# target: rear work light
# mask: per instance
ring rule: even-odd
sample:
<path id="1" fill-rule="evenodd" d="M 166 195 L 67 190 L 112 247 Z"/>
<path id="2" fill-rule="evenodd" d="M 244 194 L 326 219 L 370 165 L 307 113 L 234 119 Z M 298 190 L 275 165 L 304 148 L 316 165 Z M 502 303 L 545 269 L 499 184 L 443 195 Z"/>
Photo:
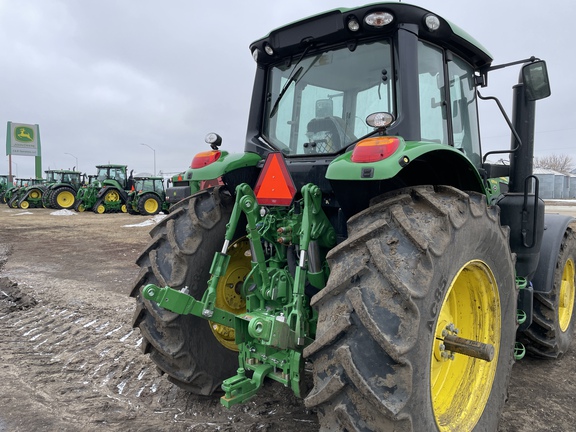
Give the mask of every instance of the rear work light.
<path id="1" fill-rule="evenodd" d="M 213 150 L 209 151 L 201 152 L 195 155 L 193 159 L 191 164 L 191 168 L 201 168 L 211 164 L 217 161 L 221 157 L 221 152 L 217 150 Z"/>
<path id="2" fill-rule="evenodd" d="M 283 156 L 280 152 L 269 153 L 255 187 L 254 192 L 259 205 L 274 206 L 290 206 L 296 193 L 296 188 L 288 170 Z"/>
<path id="3" fill-rule="evenodd" d="M 387 12 L 372 12 L 364 18 L 364 22 L 371 27 L 380 28 L 384 27 L 389 24 L 394 20 L 394 16 Z"/>
<path id="4" fill-rule="evenodd" d="M 351 158 L 352 162 L 361 163 L 376 162 L 387 158 L 393 154 L 398 149 L 400 142 L 397 137 L 382 136 L 380 137 L 376 137 L 368 138 L 359 142 L 353 150 Z"/>

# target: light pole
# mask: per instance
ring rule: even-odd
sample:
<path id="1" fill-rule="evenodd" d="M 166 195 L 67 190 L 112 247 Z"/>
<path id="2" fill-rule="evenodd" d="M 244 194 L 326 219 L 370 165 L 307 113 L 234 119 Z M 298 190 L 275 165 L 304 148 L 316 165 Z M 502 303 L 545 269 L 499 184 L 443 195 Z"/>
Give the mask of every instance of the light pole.
<path id="1" fill-rule="evenodd" d="M 156 173 L 156 162 L 155 149 L 153 148 L 149 145 L 144 143 L 140 143 L 140 144 L 149 148 L 153 151 L 154 170 L 153 174 L 155 177 Z"/>
<path id="2" fill-rule="evenodd" d="M 69 155 L 75 158 L 76 163 L 75 168 L 78 172 L 79 171 L 78 160 L 78 158 L 74 155 L 70 153 L 63 153 Z"/>

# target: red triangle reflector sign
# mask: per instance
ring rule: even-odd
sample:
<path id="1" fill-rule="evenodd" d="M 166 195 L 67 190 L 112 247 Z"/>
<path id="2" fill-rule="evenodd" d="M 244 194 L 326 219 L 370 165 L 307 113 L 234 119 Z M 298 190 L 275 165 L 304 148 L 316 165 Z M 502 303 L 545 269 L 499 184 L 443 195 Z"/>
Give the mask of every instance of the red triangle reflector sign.
<path id="1" fill-rule="evenodd" d="M 254 190 L 257 201 L 259 205 L 276 206 L 290 206 L 296 193 L 296 188 L 288 170 L 282 153 L 278 152 L 273 152 L 268 155 L 263 168 L 260 174 Z"/>

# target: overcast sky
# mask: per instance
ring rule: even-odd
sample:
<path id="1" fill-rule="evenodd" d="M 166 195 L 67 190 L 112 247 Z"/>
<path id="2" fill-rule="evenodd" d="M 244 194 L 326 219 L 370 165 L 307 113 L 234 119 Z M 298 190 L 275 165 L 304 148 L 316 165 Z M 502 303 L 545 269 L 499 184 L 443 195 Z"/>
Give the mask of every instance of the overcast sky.
<path id="1" fill-rule="evenodd" d="M 362 5 L 370 1 L 302 0 L 280 1 L 266 0 L 225 1 L 171 0 L 0 0 L 0 125 L 6 130 L 7 122 L 39 124 L 44 169 L 72 168 L 77 162 L 83 172 L 94 173 L 96 164 L 109 163 L 126 164 L 136 172 L 152 172 L 155 154 L 157 171 L 173 173 L 185 170 L 195 153 L 209 149 L 203 139 L 209 131 L 223 135 L 223 148 L 232 152 L 243 151 L 255 65 L 248 48 L 249 44 L 279 26 L 329 9 Z M 576 2 L 572 0 L 555 0 L 551 2 L 511 0 L 472 2 L 460 0 L 421 0 L 410 2 L 428 9 L 459 25 L 483 44 L 493 55 L 495 65 L 533 56 L 547 60 L 553 96 L 537 103 L 536 155 L 569 154 L 576 162 L 576 150 L 572 137 L 576 135 L 576 86 L 571 76 L 576 62 L 571 20 L 576 19 Z M 481 104 L 481 123 L 484 151 L 509 147 L 510 134 L 491 101 Z M 481 93 L 498 95 L 507 109 L 511 107 L 511 88 L 517 79 L 519 69 L 491 73 L 488 88 Z M 13 156 L 13 174 L 22 177 L 34 176 L 34 157 Z M 0 174 L 8 173 L 8 159 L 3 147 Z"/>

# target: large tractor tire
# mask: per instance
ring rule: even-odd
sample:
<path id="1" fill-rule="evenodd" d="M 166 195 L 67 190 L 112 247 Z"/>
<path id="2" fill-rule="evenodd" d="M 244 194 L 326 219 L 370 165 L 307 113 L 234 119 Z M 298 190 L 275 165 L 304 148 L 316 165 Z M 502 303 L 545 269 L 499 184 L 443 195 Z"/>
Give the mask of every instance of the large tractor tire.
<path id="1" fill-rule="evenodd" d="M 328 253 L 331 274 L 326 287 L 312 298 L 311 303 L 319 312 L 316 340 L 303 351 L 314 367 L 314 387 L 305 400 L 307 407 L 317 409 L 322 431 L 495 431 L 506 397 L 514 356 L 517 290 L 514 274 L 514 264 L 508 241 L 508 230 L 500 226 L 497 208 L 487 207 L 485 195 L 467 194 L 450 187 L 414 187 L 374 200 L 370 207 L 348 220 L 349 237 Z M 469 341 L 465 345 L 476 345 L 475 354 L 489 357 L 490 345 L 493 349 L 493 360 L 489 361 L 456 352 L 447 340 L 456 336 Z"/>
<path id="2" fill-rule="evenodd" d="M 136 298 L 137 306 L 134 317 L 133 325 L 140 328 L 143 338 L 143 352 L 148 354 L 161 371 L 167 374 L 169 380 L 188 391 L 200 395 L 209 395 L 218 390 L 223 380 L 236 374 L 238 363 L 237 353 L 231 347 L 227 347 L 224 338 L 219 336 L 211 324 L 204 319 L 190 315 L 179 315 L 158 307 L 156 303 L 144 300 L 141 295 L 141 288 L 151 283 L 161 286 L 169 286 L 176 289 L 187 289 L 190 295 L 200 299 L 207 287 L 209 272 L 215 252 L 222 249 L 225 231 L 234 203 L 233 199 L 224 189 L 215 188 L 202 191 L 188 198 L 172 213 L 152 229 L 150 233 L 153 239 L 145 252 L 136 260 L 141 269 L 130 295 Z"/>
<path id="3" fill-rule="evenodd" d="M 138 210 L 140 214 L 145 215 L 154 215 L 159 213 L 161 209 L 161 202 L 159 198 L 155 194 L 151 193 L 147 193 L 142 195 L 138 201 Z"/>
<path id="4" fill-rule="evenodd" d="M 73 188 L 64 186 L 52 192 L 51 197 L 51 204 L 52 208 L 59 209 L 69 209 L 74 208 L 76 193 Z"/>
<path id="5" fill-rule="evenodd" d="M 576 249 L 576 234 L 570 225 L 565 232 L 556 261 L 554 270 L 552 290 L 547 294 L 535 292 L 533 302 L 533 321 L 529 328 L 522 333 L 521 341 L 526 345 L 527 351 L 537 357 L 556 359 L 560 357 L 569 349 L 573 337 L 575 324 L 574 313 L 575 307 Z"/>
<path id="6" fill-rule="evenodd" d="M 135 211 L 133 207 L 131 202 L 127 202 L 126 206 L 126 210 L 128 214 L 135 215 L 140 214 L 136 211 Z"/>

